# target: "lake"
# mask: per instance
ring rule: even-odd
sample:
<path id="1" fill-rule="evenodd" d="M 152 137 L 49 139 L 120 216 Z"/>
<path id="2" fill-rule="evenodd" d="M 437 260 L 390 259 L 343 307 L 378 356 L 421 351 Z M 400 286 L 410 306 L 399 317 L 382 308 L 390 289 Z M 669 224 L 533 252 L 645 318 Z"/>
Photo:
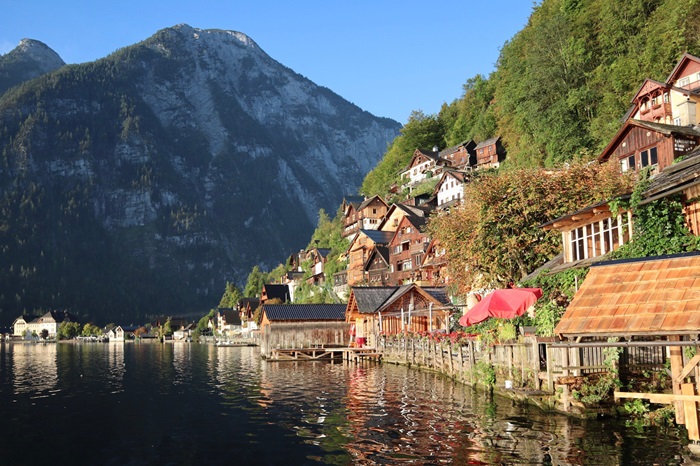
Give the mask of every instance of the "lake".
<path id="1" fill-rule="evenodd" d="M 222 347 L 193 343 L 0 343 L 0 465 L 68 464 L 105 465 L 258 465 L 435 464 L 668 465 L 692 463 L 682 428 L 634 428 L 612 419 L 580 420 L 497 397 L 490 399 L 484 394 L 439 375 L 390 364 L 309 362 L 264 362 L 255 347 Z"/>

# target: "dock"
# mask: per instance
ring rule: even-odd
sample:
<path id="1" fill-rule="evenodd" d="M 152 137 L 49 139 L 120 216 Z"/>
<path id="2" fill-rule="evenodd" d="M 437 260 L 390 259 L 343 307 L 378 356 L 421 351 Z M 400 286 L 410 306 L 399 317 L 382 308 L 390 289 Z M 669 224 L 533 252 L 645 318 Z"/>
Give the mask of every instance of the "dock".
<path id="1" fill-rule="evenodd" d="M 379 362 L 381 359 L 381 354 L 375 348 L 333 347 L 328 348 L 322 347 L 310 347 L 308 348 L 278 349 L 272 349 L 270 357 L 265 360 L 272 362 L 295 361 L 334 360 L 341 360 L 358 362 L 363 361 L 368 361 Z"/>

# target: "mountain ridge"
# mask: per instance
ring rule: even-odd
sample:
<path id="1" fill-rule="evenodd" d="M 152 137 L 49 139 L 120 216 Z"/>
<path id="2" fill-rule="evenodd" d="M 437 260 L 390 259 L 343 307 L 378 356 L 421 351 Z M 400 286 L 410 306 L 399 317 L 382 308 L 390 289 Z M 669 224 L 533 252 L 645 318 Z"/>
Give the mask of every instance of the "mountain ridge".
<path id="1" fill-rule="evenodd" d="M 119 295 L 103 314 L 129 316 L 178 310 L 182 312 L 215 305 L 225 281 L 241 281 L 255 263 L 270 268 L 309 240 L 320 208 L 334 211 L 344 195 L 356 191 L 366 173 L 374 166 L 400 128 L 399 123 L 374 116 L 275 61 L 244 34 L 233 31 L 205 30 L 180 25 L 160 30 L 147 39 L 90 63 L 64 66 L 0 95 L 0 116 L 7 125 L 1 137 L 0 187 L 6 194 L 0 202 L 0 242 L 7 265 L 0 265 L 0 313 L 14 315 L 20 310 L 51 306 L 91 315 L 98 299 L 83 290 L 85 275 L 70 268 L 83 268 L 77 246 L 91 244 L 100 258 L 113 263 L 111 270 L 89 260 L 87 274 L 113 281 L 120 290 L 90 282 L 99 292 Z M 32 226 L 44 226 L 42 236 Z"/>

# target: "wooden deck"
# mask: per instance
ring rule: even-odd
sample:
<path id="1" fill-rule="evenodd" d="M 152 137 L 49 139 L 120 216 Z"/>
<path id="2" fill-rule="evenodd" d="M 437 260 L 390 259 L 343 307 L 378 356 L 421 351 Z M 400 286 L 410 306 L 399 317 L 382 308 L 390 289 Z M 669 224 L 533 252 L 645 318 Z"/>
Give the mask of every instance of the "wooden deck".
<path id="1" fill-rule="evenodd" d="M 271 356 L 265 360 L 273 362 L 294 361 L 333 360 L 344 360 L 357 362 L 367 360 L 378 362 L 381 358 L 381 354 L 374 348 L 362 348 L 344 347 L 334 348 L 313 347 L 309 348 L 277 349 L 271 350 Z"/>

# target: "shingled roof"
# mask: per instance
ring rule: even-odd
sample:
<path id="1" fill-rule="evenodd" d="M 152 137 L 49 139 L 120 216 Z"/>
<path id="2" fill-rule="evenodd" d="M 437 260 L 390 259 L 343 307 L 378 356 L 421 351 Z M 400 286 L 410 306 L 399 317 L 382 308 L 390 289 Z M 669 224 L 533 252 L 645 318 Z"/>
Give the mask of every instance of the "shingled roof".
<path id="1" fill-rule="evenodd" d="M 397 299 L 413 287 L 421 289 L 433 298 L 445 305 L 449 304 L 450 302 L 444 287 L 430 287 L 422 288 L 414 284 L 410 284 L 399 286 L 369 287 L 353 287 L 352 292 L 357 306 L 358 312 L 362 314 L 369 313 L 375 313 L 381 308 L 389 304 Z"/>
<path id="2" fill-rule="evenodd" d="M 346 304 L 275 304 L 273 305 L 264 305 L 263 310 L 269 321 L 343 321 L 345 318 Z"/>
<path id="3" fill-rule="evenodd" d="M 654 177 L 649 185 L 643 194 L 645 199 L 642 203 L 648 202 L 653 198 L 658 198 L 665 194 L 667 195 L 680 189 L 686 188 L 695 184 L 700 183 L 700 148 L 696 148 L 681 160 L 667 167 Z"/>
<path id="4" fill-rule="evenodd" d="M 592 265 L 588 275 L 555 329 L 555 333 L 567 337 L 592 336 L 604 337 L 619 336 L 662 336 L 700 333 L 700 253 L 694 253 L 632 260 L 612 261 Z"/>

